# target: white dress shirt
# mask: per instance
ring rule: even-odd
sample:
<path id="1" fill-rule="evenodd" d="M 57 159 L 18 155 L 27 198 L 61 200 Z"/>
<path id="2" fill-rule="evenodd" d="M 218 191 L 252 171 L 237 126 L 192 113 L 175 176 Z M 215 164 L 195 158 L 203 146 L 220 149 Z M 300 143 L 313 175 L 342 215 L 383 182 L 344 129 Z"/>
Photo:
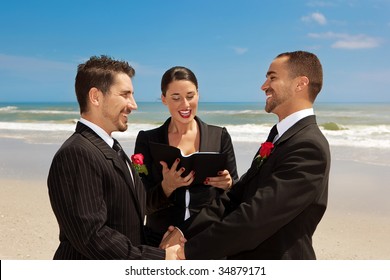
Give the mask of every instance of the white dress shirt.
<path id="1" fill-rule="evenodd" d="M 290 115 L 278 123 L 277 124 L 278 135 L 275 138 L 273 142 L 275 142 L 291 127 L 296 123 L 307 116 L 314 115 L 314 111 L 312 107 L 308 109 L 304 109 L 296 112 Z"/>
<path id="2" fill-rule="evenodd" d="M 80 122 L 87 126 L 91 129 L 111 147 L 113 147 L 114 141 L 110 135 L 100 127 L 97 125 L 83 118 L 80 118 Z"/>

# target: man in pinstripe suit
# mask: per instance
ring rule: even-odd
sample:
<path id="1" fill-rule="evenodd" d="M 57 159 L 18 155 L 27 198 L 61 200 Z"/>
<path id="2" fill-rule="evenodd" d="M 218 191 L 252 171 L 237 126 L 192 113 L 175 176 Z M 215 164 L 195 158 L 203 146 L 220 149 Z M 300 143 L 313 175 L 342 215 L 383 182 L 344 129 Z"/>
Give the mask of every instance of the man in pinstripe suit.
<path id="1" fill-rule="evenodd" d="M 134 99 L 132 81 L 135 71 L 127 62 L 114 60 L 106 56 L 94 57 L 79 65 L 75 83 L 75 90 L 80 109 L 81 118 L 77 125 L 75 133 L 64 143 L 53 158 L 48 177 L 48 188 L 51 205 L 58 222 L 60 231 L 60 244 L 54 255 L 55 259 L 176 259 L 178 244 L 165 250 L 145 245 L 143 226 L 145 202 L 144 188 L 140 179 L 131 165 L 122 160 L 113 148 L 114 140 L 110 134 L 115 131 L 125 131 L 127 127 L 128 115 L 138 107 Z"/>

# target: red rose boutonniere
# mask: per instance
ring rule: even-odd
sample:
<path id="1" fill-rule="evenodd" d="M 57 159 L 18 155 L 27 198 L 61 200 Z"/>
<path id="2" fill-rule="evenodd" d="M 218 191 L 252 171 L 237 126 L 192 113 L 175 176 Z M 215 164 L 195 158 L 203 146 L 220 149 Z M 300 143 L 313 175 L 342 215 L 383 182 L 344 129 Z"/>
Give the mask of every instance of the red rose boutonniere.
<path id="1" fill-rule="evenodd" d="M 261 144 L 261 149 L 260 147 L 259 153 L 255 158 L 256 162 L 257 160 L 258 166 L 256 167 L 260 168 L 260 167 L 263 163 L 269 156 L 271 154 L 273 147 L 274 149 L 274 144 L 271 142 L 266 142 Z"/>
<path id="2" fill-rule="evenodd" d="M 148 171 L 146 167 L 143 162 L 144 158 L 143 154 L 139 153 L 131 156 L 131 160 L 134 167 L 139 174 L 143 174 L 148 175 Z"/>

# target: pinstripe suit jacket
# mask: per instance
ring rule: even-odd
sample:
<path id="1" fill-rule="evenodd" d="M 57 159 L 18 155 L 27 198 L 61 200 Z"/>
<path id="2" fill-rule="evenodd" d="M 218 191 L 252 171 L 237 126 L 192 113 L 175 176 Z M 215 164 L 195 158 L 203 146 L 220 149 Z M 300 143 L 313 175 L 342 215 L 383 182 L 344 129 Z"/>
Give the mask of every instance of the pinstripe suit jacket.
<path id="1" fill-rule="evenodd" d="M 143 245 L 144 241 L 143 223 L 145 203 L 144 188 L 138 175 L 133 170 L 134 184 L 132 180 L 127 166 L 117 155 L 115 151 L 110 147 L 90 128 L 79 122 L 76 127 L 76 131 L 61 147 L 53 158 L 48 177 L 48 186 L 50 201 L 60 229 L 60 244 L 53 259 L 165 259 L 165 251 L 157 248 Z"/>

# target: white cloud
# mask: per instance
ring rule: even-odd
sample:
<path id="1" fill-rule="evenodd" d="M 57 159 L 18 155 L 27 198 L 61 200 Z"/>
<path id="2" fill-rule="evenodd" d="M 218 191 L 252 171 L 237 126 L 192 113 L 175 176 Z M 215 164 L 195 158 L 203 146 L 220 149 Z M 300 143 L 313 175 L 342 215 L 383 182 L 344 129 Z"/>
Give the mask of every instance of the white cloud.
<path id="1" fill-rule="evenodd" d="M 379 42 L 377 39 L 373 38 L 365 37 L 366 36 L 360 37 L 359 36 L 355 38 L 347 38 L 344 40 L 339 40 L 335 42 L 332 46 L 333 48 L 350 49 L 362 49 L 375 48 L 379 46 Z"/>
<path id="2" fill-rule="evenodd" d="M 232 47 L 232 48 L 236 54 L 241 55 L 246 54 L 244 53 L 248 52 L 248 48 L 238 47 Z"/>
<path id="3" fill-rule="evenodd" d="M 300 19 L 305 22 L 309 22 L 309 23 L 314 21 L 315 22 L 321 25 L 325 25 L 327 24 L 327 20 L 325 16 L 322 14 L 318 12 L 316 12 L 306 16 L 304 16 Z"/>
<path id="4" fill-rule="evenodd" d="M 331 46 L 333 48 L 344 49 L 362 49 L 375 48 L 380 46 L 382 40 L 380 38 L 376 38 L 363 34 L 353 35 L 342 33 L 327 32 L 325 33 L 312 33 L 308 34 L 309 37 L 317 39 L 323 39 L 334 40 L 334 42 Z"/>

